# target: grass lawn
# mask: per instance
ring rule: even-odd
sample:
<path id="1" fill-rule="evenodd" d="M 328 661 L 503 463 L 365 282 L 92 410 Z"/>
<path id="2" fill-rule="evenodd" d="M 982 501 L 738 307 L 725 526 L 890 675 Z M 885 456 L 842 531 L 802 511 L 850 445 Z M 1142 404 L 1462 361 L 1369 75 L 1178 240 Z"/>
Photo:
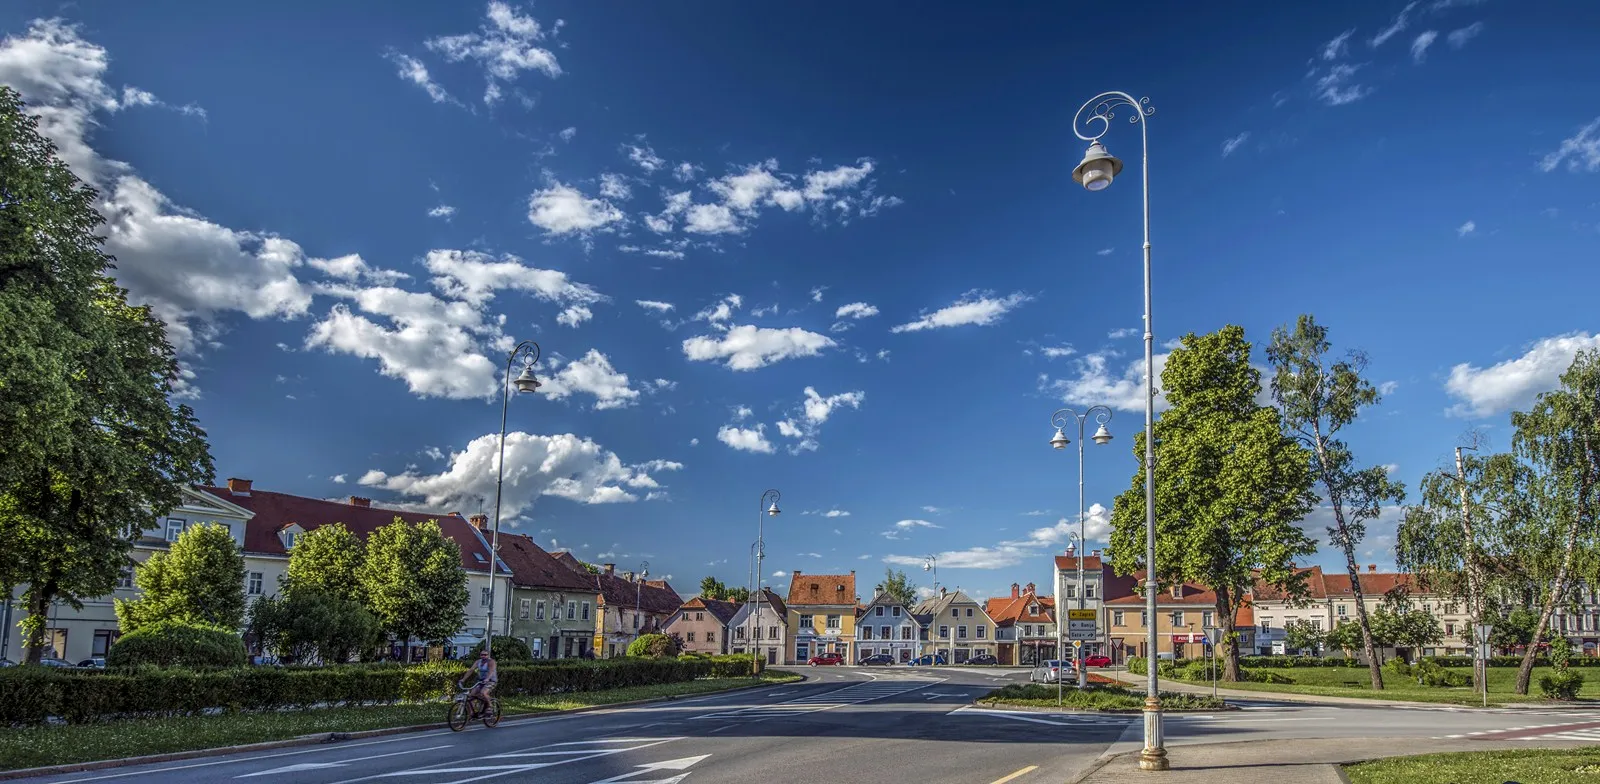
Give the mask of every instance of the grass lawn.
<path id="1" fill-rule="evenodd" d="M 1482 705 L 1482 696 L 1469 687 L 1451 688 L 1420 686 L 1412 679 L 1398 676 L 1388 670 L 1384 671 L 1385 690 L 1375 691 L 1370 688 L 1368 670 L 1363 667 L 1313 667 L 1279 668 L 1254 668 L 1268 671 L 1293 679 L 1293 684 L 1276 684 L 1251 682 L 1218 684 L 1224 688 L 1254 691 L 1473 705 Z M 1543 701 L 1538 685 L 1539 677 L 1553 672 L 1549 667 L 1535 667 L 1528 695 L 1516 695 L 1514 691 L 1517 669 L 1513 667 L 1489 667 L 1489 704 Z M 1585 682 L 1580 693 L 1581 698 L 1600 699 L 1600 669 L 1580 668 L 1579 672 L 1585 674 Z M 1470 678 L 1471 668 L 1449 668 L 1463 673 Z M 1184 681 L 1200 685 L 1209 685 L 1210 681 Z"/>
<path id="2" fill-rule="evenodd" d="M 1350 766 L 1344 770 L 1351 784 L 1502 784 L 1507 781 L 1522 784 L 1567 784 L 1580 781 L 1600 781 L 1600 747 L 1584 749 L 1558 750 L 1525 750 L 1442 754 L 1382 760 Z"/>
<path id="3" fill-rule="evenodd" d="M 1061 707 L 1068 710 L 1104 711 L 1115 710 L 1141 710 L 1144 703 L 1144 692 L 1124 688 L 1108 687 L 1092 688 L 1084 690 L 1068 687 L 1060 691 Z M 977 700 L 978 704 L 998 707 L 1011 706 L 1050 708 L 1058 707 L 1057 685 L 1030 684 L 1026 685 L 1013 684 L 994 691 Z M 1168 711 L 1220 710 L 1224 708 L 1223 702 L 1210 696 L 1181 693 L 1162 693 L 1163 708 Z"/>
<path id="4" fill-rule="evenodd" d="M 348 732 L 445 722 L 447 704 L 441 703 L 316 709 L 303 711 L 141 719 L 92 724 L 8 728 L 0 733 L 0 770 L 56 765 L 280 740 L 313 734 Z M 507 717 L 663 697 L 696 695 L 752 685 L 785 683 L 801 679 L 797 674 L 772 669 L 759 678 L 708 679 L 671 684 L 562 695 L 502 698 L 502 712 Z"/>

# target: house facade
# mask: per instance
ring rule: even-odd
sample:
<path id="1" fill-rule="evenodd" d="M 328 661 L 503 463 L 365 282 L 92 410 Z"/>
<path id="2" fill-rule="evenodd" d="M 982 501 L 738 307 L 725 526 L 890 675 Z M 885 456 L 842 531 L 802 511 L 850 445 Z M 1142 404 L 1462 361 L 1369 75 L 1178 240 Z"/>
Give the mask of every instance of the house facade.
<path id="1" fill-rule="evenodd" d="M 1034 583 L 1023 586 L 1012 583 L 1010 596 L 990 598 L 985 603 L 985 611 L 994 622 L 996 631 L 997 656 L 1001 664 L 1033 666 L 1043 661 L 1058 657 L 1057 625 L 1053 597 L 1038 597 Z"/>
<path id="2" fill-rule="evenodd" d="M 504 612 L 510 623 L 508 634 L 526 643 L 535 659 L 583 658 L 593 653 L 594 623 L 591 615 L 599 604 L 599 595 L 593 582 L 563 566 L 527 536 L 501 532 L 501 559 L 511 570 L 511 589 Z M 585 618 L 584 607 L 590 608 Z"/>
<path id="3" fill-rule="evenodd" d="M 785 602 L 769 589 L 763 588 L 757 600 L 741 603 L 728 623 L 729 652 L 735 654 L 759 653 L 769 664 L 787 663 L 786 657 L 789 650 L 790 630 L 788 620 L 788 609 Z"/>
<path id="4" fill-rule="evenodd" d="M 921 626 L 908 607 L 889 595 L 880 592 L 857 615 L 856 628 L 857 636 L 855 661 L 877 654 L 889 655 L 894 663 L 906 663 L 920 654 L 921 647 L 920 634 Z"/>
<path id="5" fill-rule="evenodd" d="M 730 652 L 728 625 L 737 613 L 740 605 L 732 602 L 704 598 L 696 596 L 684 603 L 666 622 L 665 627 L 667 633 L 676 635 L 683 641 L 683 651 L 713 655 L 725 654 Z"/>
<path id="6" fill-rule="evenodd" d="M 998 657 L 998 643 L 995 637 L 995 625 L 982 606 L 960 590 L 952 592 L 941 588 L 941 595 L 922 601 L 913 611 L 918 614 L 930 616 L 930 640 L 924 644 L 923 654 L 942 653 L 950 663 L 961 664 L 976 656 L 991 655 Z"/>
<path id="7" fill-rule="evenodd" d="M 791 584 L 786 603 L 791 657 L 785 663 L 804 663 L 812 656 L 824 653 L 837 653 L 850 662 L 860 658 L 853 655 L 856 638 L 856 617 L 859 600 L 856 590 L 855 571 L 846 575 L 809 575 L 796 571 L 791 574 Z"/>
<path id="8" fill-rule="evenodd" d="M 596 606 L 585 613 L 583 604 L 569 599 L 565 621 L 588 626 L 591 637 L 590 651 L 597 658 L 612 658 L 625 655 L 628 646 L 641 635 L 663 632 L 666 622 L 682 604 L 683 600 L 665 581 L 648 580 L 646 576 L 629 572 L 617 573 L 614 564 L 603 564 L 596 573 L 569 552 L 561 551 L 551 555 L 558 563 L 595 586 Z"/>

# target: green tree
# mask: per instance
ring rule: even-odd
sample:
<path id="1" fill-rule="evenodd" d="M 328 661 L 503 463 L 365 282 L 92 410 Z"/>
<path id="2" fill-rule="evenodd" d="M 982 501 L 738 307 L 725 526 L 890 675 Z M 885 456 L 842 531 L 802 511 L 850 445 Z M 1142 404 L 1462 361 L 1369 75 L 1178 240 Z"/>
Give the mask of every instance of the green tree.
<path id="1" fill-rule="evenodd" d="M 1404 487 L 1390 479 L 1384 466 L 1356 467 L 1352 451 L 1338 434 L 1356 419 L 1361 409 L 1379 402 L 1378 390 L 1362 375 L 1368 362 L 1361 352 L 1351 351 L 1342 358 L 1333 358 L 1326 328 L 1316 323 L 1311 315 L 1301 314 L 1292 331 L 1286 327 L 1275 328 L 1266 353 L 1275 370 L 1271 386 L 1274 399 L 1282 412 L 1284 426 L 1309 452 L 1312 474 L 1320 485 L 1334 519 L 1327 529 L 1329 541 L 1342 552 L 1350 578 L 1358 626 L 1361 630 L 1373 689 L 1383 689 L 1382 673 L 1373 647 L 1355 550 L 1365 537 L 1367 522 L 1378 517 L 1385 504 L 1399 503 L 1404 497 Z"/>
<path id="2" fill-rule="evenodd" d="M 717 600 L 722 600 L 726 599 L 728 592 L 728 588 L 719 580 L 712 576 L 708 576 L 703 578 L 700 584 L 700 593 L 703 598 Z"/>
<path id="3" fill-rule="evenodd" d="M 304 534 L 290 551 L 288 564 L 283 582 L 284 592 L 290 594 L 318 593 L 359 602 L 365 601 L 360 576 L 365 556 L 364 548 L 360 538 L 341 523 L 320 526 Z"/>
<path id="4" fill-rule="evenodd" d="M 1357 651 L 1363 647 L 1364 641 L 1364 636 L 1359 626 L 1351 620 L 1341 620 L 1330 630 L 1325 634 L 1325 644 L 1338 649 L 1349 659 L 1354 659 Z"/>
<path id="5" fill-rule="evenodd" d="M 153 622 L 169 620 L 208 624 L 237 631 L 244 626 L 245 606 L 245 572 L 243 555 L 226 525 L 208 523 L 189 527 L 171 545 L 168 551 L 155 553 L 135 570 L 134 582 L 143 594 L 137 600 L 116 600 L 115 608 L 121 633 L 130 633 Z"/>
<path id="6" fill-rule="evenodd" d="M 406 643 L 413 639 L 435 642 L 443 641 L 460 629 L 465 619 L 464 606 L 469 598 L 466 572 L 462 566 L 459 546 L 445 535 L 435 520 L 412 524 L 396 516 L 395 521 L 377 529 L 370 535 L 360 573 L 360 580 L 369 609 L 379 620 L 383 630 Z"/>
<path id="7" fill-rule="evenodd" d="M 1280 431 L 1278 411 L 1255 402 L 1261 391 L 1260 373 L 1250 363 L 1251 346 L 1241 327 L 1231 325 L 1208 335 L 1187 334 L 1169 357 L 1160 381 L 1170 407 L 1154 425 L 1159 448 L 1156 469 L 1157 562 L 1151 571 L 1160 585 L 1193 580 L 1215 589 L 1217 626 L 1232 630 L 1241 604 L 1258 579 L 1293 597 L 1304 596 L 1305 588 L 1295 560 L 1315 553 L 1317 545 L 1296 526 L 1315 504 L 1308 451 Z M 1116 499 L 1112 516 L 1111 550 L 1116 571 L 1128 575 L 1140 566 L 1145 551 L 1144 436 L 1133 439 L 1140 466 L 1129 488 Z M 1230 634 L 1225 640 L 1224 681 L 1239 680 L 1238 642 Z"/>
<path id="8" fill-rule="evenodd" d="M 630 643 L 626 650 L 626 656 L 636 658 L 649 658 L 656 659 L 676 657 L 682 649 L 681 642 L 673 635 L 654 633 L 641 635 Z"/>
<path id="9" fill-rule="evenodd" d="M 22 623 L 29 662 L 42 657 L 42 636 L 55 602 L 80 610 L 84 599 L 110 594 L 128 560 L 131 541 L 148 521 L 178 506 L 184 486 L 212 481 L 212 465 L 205 437 L 189 408 L 169 401 L 180 371 L 163 326 L 146 308 L 129 306 L 125 292 L 107 275 L 112 259 L 103 252 L 96 192 L 76 178 L 37 129 L 38 118 L 27 115 L 16 91 L 0 85 L 0 433 L 6 434 L 0 454 L 0 590 L 27 584 L 21 601 L 28 614 Z"/>
<path id="10" fill-rule="evenodd" d="M 1316 652 L 1322 647 L 1328 635 L 1318 627 L 1303 619 L 1295 619 L 1285 623 L 1286 644 L 1288 648 L 1301 652 Z"/>
<path id="11" fill-rule="evenodd" d="M 750 588 L 743 586 L 737 586 L 726 589 L 725 598 L 726 600 L 738 603 L 743 603 L 749 601 L 750 595 Z"/>
<path id="12" fill-rule="evenodd" d="M 376 617 L 354 600 L 321 593 L 301 591 L 279 597 L 263 598 L 252 604 L 250 628 L 263 644 L 282 656 L 291 657 L 297 663 L 315 662 L 329 664 L 346 662 L 376 647 L 382 630 Z"/>
<path id="13" fill-rule="evenodd" d="M 1402 608 L 1398 609 L 1380 608 L 1373 613 L 1373 638 L 1377 644 L 1410 650 L 1409 661 L 1416 662 L 1423 647 L 1438 644 L 1443 640 L 1442 629 L 1437 618 L 1431 614 L 1420 609 Z"/>
<path id="14" fill-rule="evenodd" d="M 886 567 L 885 580 L 876 587 L 877 591 L 886 594 L 898 602 L 908 607 L 914 606 L 917 600 L 916 591 L 916 586 L 910 582 L 905 571 Z"/>
<path id="15" fill-rule="evenodd" d="M 1529 466 L 1527 491 L 1520 496 L 1528 506 L 1516 545 L 1522 563 L 1532 577 L 1546 586 L 1533 636 L 1539 638 L 1549 626 L 1549 620 L 1573 582 L 1580 562 L 1593 558 L 1593 539 L 1600 525 L 1600 429 L 1600 350 L 1579 352 L 1555 390 L 1541 394 L 1529 411 L 1512 413 L 1514 454 Z M 1530 645 L 1524 653 L 1515 687 L 1518 694 L 1527 694 L 1537 647 Z"/>
<path id="16" fill-rule="evenodd" d="M 1506 616 L 1494 621 L 1491 633 L 1491 646 L 1503 652 L 1508 652 L 1522 646 L 1531 646 L 1535 638 L 1535 631 L 1539 618 L 1537 613 L 1525 608 L 1519 608 L 1509 612 Z"/>

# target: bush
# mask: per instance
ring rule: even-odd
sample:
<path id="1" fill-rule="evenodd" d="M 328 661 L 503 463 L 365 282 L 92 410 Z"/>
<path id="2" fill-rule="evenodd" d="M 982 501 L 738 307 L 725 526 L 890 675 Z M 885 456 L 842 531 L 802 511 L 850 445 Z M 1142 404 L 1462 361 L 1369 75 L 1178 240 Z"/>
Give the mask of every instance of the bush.
<path id="1" fill-rule="evenodd" d="M 766 661 L 761 658 L 754 658 L 748 655 L 735 654 L 714 656 L 708 658 L 711 667 L 708 677 L 719 678 L 744 677 L 750 677 L 761 674 L 765 669 Z"/>
<path id="2" fill-rule="evenodd" d="M 1435 687 L 1463 687 L 1471 685 L 1471 677 L 1467 674 L 1454 669 L 1447 669 L 1434 658 L 1422 658 L 1412 670 L 1420 685 Z"/>
<path id="3" fill-rule="evenodd" d="M 1266 669 L 1250 669 L 1241 667 L 1241 679 L 1248 682 L 1280 684 L 1296 683 L 1292 677 Z"/>
<path id="4" fill-rule="evenodd" d="M 1271 667 L 1284 668 L 1307 667 L 1351 667 L 1362 666 L 1357 660 L 1341 657 L 1284 656 L 1268 655 L 1240 656 L 1241 666 L 1254 667 Z"/>
<path id="5" fill-rule="evenodd" d="M 497 667 L 509 664 L 519 664 L 532 662 L 532 652 L 528 645 L 522 640 L 514 637 L 504 636 L 498 636 L 493 639 L 491 655 L 496 661 Z M 481 653 L 484 645 L 481 641 L 471 649 L 469 658 L 475 660 Z"/>
<path id="6" fill-rule="evenodd" d="M 1540 677 L 1539 683 L 1540 689 L 1543 696 L 1548 699 L 1568 701 L 1576 699 L 1579 692 L 1584 682 L 1584 678 L 1582 674 L 1569 669 Z"/>
<path id="7" fill-rule="evenodd" d="M 112 645 L 106 657 L 108 667 L 128 667 L 141 665 L 207 667 L 238 667 L 246 664 L 246 652 L 240 637 L 231 631 L 214 625 L 176 620 L 167 620 L 151 623 L 125 635 Z"/>
<path id="8" fill-rule="evenodd" d="M 674 637 L 664 634 L 646 634 L 639 637 L 629 644 L 626 651 L 627 657 L 657 659 L 677 656 L 680 651 L 681 646 Z"/>
<path id="9" fill-rule="evenodd" d="M 1414 671 L 1412 666 L 1398 657 L 1387 662 L 1383 665 L 1382 669 L 1398 677 L 1409 678 L 1413 677 Z"/>

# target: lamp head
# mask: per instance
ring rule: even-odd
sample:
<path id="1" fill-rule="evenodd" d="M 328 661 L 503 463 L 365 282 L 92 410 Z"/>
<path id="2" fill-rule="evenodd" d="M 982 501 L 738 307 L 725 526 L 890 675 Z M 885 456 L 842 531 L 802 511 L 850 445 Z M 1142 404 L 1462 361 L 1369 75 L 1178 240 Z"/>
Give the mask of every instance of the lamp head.
<path id="1" fill-rule="evenodd" d="M 524 366 L 523 370 L 514 381 L 514 383 L 519 393 L 528 393 L 536 391 L 541 384 L 534 375 L 531 364 Z"/>
<path id="2" fill-rule="evenodd" d="M 782 513 L 775 500 L 767 510 L 767 515 L 775 517 Z"/>
<path id="3" fill-rule="evenodd" d="M 1104 445 L 1112 441 L 1113 437 L 1107 428 L 1105 424 L 1101 424 L 1091 439 L 1098 445 Z"/>
<path id="4" fill-rule="evenodd" d="M 1124 162 L 1110 154 L 1099 141 L 1094 141 L 1087 150 L 1083 159 L 1073 171 L 1074 181 L 1082 185 L 1089 191 L 1099 191 L 1110 185 L 1116 175 L 1120 174 Z"/>
<path id="5" fill-rule="evenodd" d="M 1056 433 L 1050 440 L 1050 445 L 1056 449 L 1065 449 L 1071 442 L 1069 438 L 1065 435 L 1063 428 L 1058 427 Z"/>

